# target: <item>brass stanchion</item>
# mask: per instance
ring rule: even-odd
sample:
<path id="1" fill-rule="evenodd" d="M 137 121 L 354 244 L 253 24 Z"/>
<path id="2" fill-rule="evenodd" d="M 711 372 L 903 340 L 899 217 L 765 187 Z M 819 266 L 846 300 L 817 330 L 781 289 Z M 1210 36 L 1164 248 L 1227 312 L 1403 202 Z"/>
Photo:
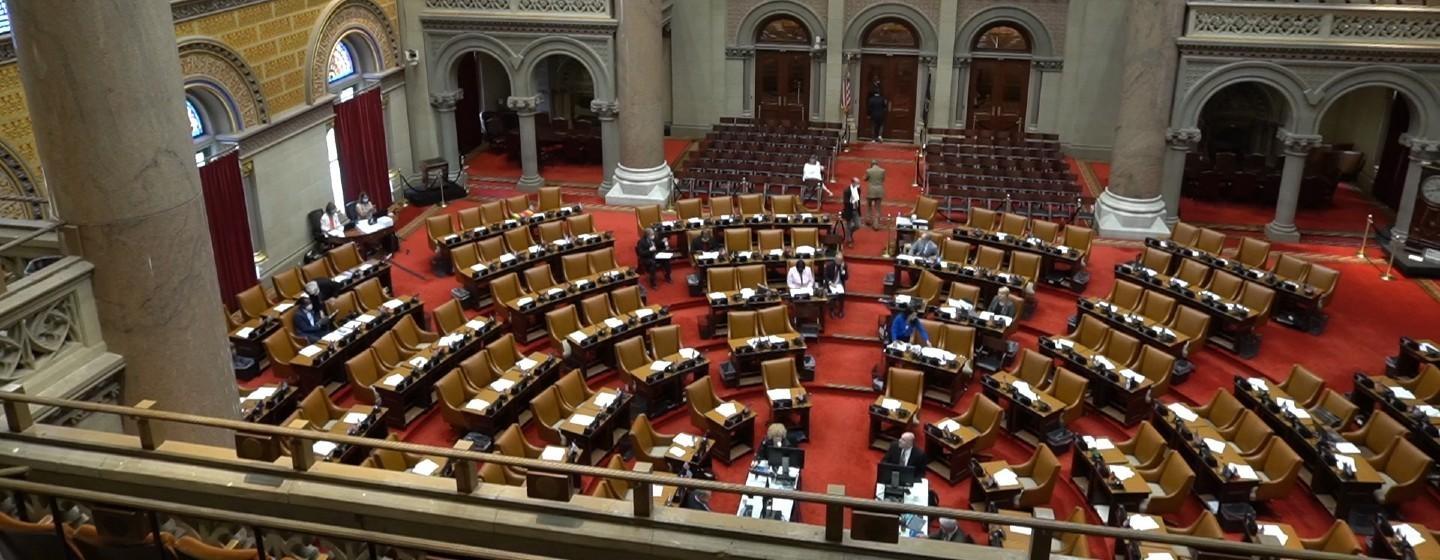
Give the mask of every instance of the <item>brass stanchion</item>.
<path id="1" fill-rule="evenodd" d="M 920 175 L 922 172 L 922 166 L 925 157 L 923 144 L 921 149 L 917 151 L 915 159 L 915 170 L 912 176 L 912 188 L 918 188 Z"/>
<path id="2" fill-rule="evenodd" d="M 1365 250 L 1367 245 L 1369 234 L 1373 226 L 1373 214 L 1367 214 L 1366 226 L 1362 235 L 1362 244 L 1356 256 L 1362 259 L 1366 258 Z"/>
<path id="3" fill-rule="evenodd" d="M 1394 279 L 1391 273 L 1393 268 L 1395 257 L 1395 250 L 1390 251 L 1386 269 L 1380 278 L 1383 281 L 1390 281 Z"/>

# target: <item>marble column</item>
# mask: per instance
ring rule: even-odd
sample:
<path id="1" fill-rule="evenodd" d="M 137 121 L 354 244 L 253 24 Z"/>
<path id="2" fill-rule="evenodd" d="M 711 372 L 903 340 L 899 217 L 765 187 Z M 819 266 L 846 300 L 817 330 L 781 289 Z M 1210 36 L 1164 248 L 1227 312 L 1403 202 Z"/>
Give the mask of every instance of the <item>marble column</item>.
<path id="1" fill-rule="evenodd" d="M 825 98 L 830 101 L 815 111 L 819 113 L 823 111 L 824 120 L 828 122 L 843 122 L 845 118 L 841 111 L 840 102 L 846 65 L 843 53 L 843 31 L 845 27 L 845 0 L 828 0 L 827 13 L 825 25 L 828 32 L 825 38 L 827 46 L 825 58 L 826 73 L 824 82 Z"/>
<path id="2" fill-rule="evenodd" d="M 1278 196 L 1275 218 L 1264 227 L 1268 238 L 1275 241 L 1294 242 L 1300 240 L 1300 235 L 1294 222 L 1306 160 L 1309 152 L 1323 140 L 1320 136 L 1293 134 L 1282 130 L 1276 137 L 1283 143 L 1284 160 Z"/>
<path id="3" fill-rule="evenodd" d="M 1096 212 L 1099 229 L 1102 236 L 1133 239 L 1169 235 L 1164 219 L 1166 209 L 1160 191 L 1166 147 L 1165 133 L 1168 125 L 1178 63 L 1177 40 L 1182 33 L 1186 4 L 1175 0 L 1130 0 L 1122 78 L 1119 90 L 1117 130 L 1112 163 L 1111 182 L 1099 198 Z"/>
<path id="4" fill-rule="evenodd" d="M 1165 204 L 1165 222 L 1167 226 L 1174 226 L 1179 220 L 1179 206 L 1184 178 L 1184 170 L 1187 156 L 1198 144 L 1201 138 L 1201 131 L 1192 127 L 1182 129 L 1168 129 L 1165 138 L 1169 148 L 1166 152 L 1163 167 L 1162 197 Z"/>
<path id="5" fill-rule="evenodd" d="M 664 155 L 664 117 L 660 89 L 655 85 L 663 83 L 664 70 L 662 57 L 661 18 L 661 0 L 621 0 L 617 2 L 619 10 L 619 25 L 616 33 L 618 101 L 624 111 L 618 116 L 620 141 L 620 160 L 614 174 L 615 187 L 606 194 L 606 202 L 613 205 L 631 205 L 663 204 L 670 198 L 672 174 Z"/>
<path id="6" fill-rule="evenodd" d="M 1421 177 L 1424 164 L 1440 160 L 1440 140 L 1431 140 L 1402 137 L 1401 143 L 1410 148 L 1409 162 L 1400 202 L 1392 229 L 1392 250 L 1398 252 L 1407 240 L 1415 205 L 1419 194 Z"/>
<path id="7" fill-rule="evenodd" d="M 617 103 L 612 101 L 592 100 L 590 107 L 600 121 L 600 127 L 602 147 L 602 169 L 603 181 L 600 187 L 600 195 L 606 195 L 614 186 L 614 174 L 619 161 L 620 143 L 618 126 L 616 121 L 619 110 Z"/>
<path id="8" fill-rule="evenodd" d="M 459 100 L 463 99 L 464 89 L 458 89 L 453 91 L 430 95 L 430 102 L 437 115 L 436 122 L 440 144 L 439 148 L 442 156 L 448 164 L 452 174 L 460 172 L 462 165 L 461 156 L 458 141 L 455 112 Z"/>
<path id="9" fill-rule="evenodd" d="M 517 113 L 520 134 L 522 175 L 517 184 L 518 189 L 525 192 L 535 192 L 546 183 L 539 173 L 537 140 L 535 122 L 535 116 L 539 100 L 538 96 L 508 97 L 506 106 Z"/>
<path id="10" fill-rule="evenodd" d="M 952 101 L 956 96 L 955 63 L 955 54 L 956 40 L 940 40 L 937 49 L 936 58 L 937 62 L 933 75 L 933 94 L 929 127 L 951 128 Z M 939 29 L 958 29 L 958 18 L 959 2 L 942 2 L 940 6 Z"/>
<path id="11" fill-rule="evenodd" d="M 74 228 L 83 257 L 94 265 L 94 293 L 105 345 L 125 358 L 121 399 L 124 405 L 152 399 L 158 409 L 232 419 L 238 418 L 236 390 L 206 215 L 184 108 L 183 87 L 169 2 L 97 2 L 93 0 L 10 0 L 9 7 L 22 82 L 40 158 L 45 162 L 46 182 L 59 217 Z M 229 432 L 170 423 L 156 425 L 166 438 L 231 447 L 234 440 Z"/>

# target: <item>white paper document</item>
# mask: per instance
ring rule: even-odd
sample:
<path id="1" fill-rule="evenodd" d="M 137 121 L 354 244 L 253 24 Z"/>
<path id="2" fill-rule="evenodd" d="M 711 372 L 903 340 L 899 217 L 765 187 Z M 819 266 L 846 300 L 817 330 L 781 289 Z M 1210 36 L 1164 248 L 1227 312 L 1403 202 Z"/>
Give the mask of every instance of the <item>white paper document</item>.
<path id="1" fill-rule="evenodd" d="M 673 440 L 673 444 L 685 447 L 692 447 L 696 444 L 695 436 L 690 434 L 681 432 L 676 434 Z"/>
<path id="2" fill-rule="evenodd" d="M 767 395 L 770 401 L 774 401 L 778 400 L 789 399 L 791 396 L 790 390 L 785 388 L 767 389 Z"/>
<path id="3" fill-rule="evenodd" d="M 336 443 L 328 441 L 316 441 L 312 446 L 312 450 L 316 455 L 323 456 L 329 456 L 338 447 Z"/>
<path id="4" fill-rule="evenodd" d="M 1019 476 L 1007 467 L 993 474 L 992 479 L 1000 486 L 1014 486 L 1019 484 Z"/>
<path id="5" fill-rule="evenodd" d="M 661 260 L 668 260 L 674 257 L 673 253 L 669 252 L 659 252 L 655 254 L 655 258 Z"/>
<path id="6" fill-rule="evenodd" d="M 1027 536 L 1032 534 L 1032 529 L 1028 527 L 1016 525 L 1010 525 L 1010 532 L 1015 534 L 1022 535 L 1027 535 Z"/>
<path id="7" fill-rule="evenodd" d="M 1421 532 L 1417 530 L 1412 526 L 1408 524 L 1391 524 L 1395 531 L 1399 535 L 1409 544 L 1413 547 L 1426 542 L 1426 540 Z"/>
<path id="8" fill-rule="evenodd" d="M 952 419 L 945 419 L 938 424 L 938 427 L 945 432 L 957 432 L 961 426 L 958 422 Z"/>
<path id="9" fill-rule="evenodd" d="M 555 446 L 547 446 L 542 452 L 540 457 L 542 460 L 553 461 L 564 461 L 566 448 Z"/>
<path id="10" fill-rule="evenodd" d="M 1390 389 L 1391 393 L 1396 397 L 1400 399 L 1409 400 L 1415 399 L 1415 395 L 1405 387 L 1393 386 Z"/>
<path id="11" fill-rule="evenodd" d="M 515 382 L 508 379 L 497 379 L 490 384 L 489 388 L 499 393 L 503 393 L 505 392 L 515 385 Z"/>
<path id="12" fill-rule="evenodd" d="M 901 402 L 895 399 L 891 398 L 884 398 L 881 402 L 882 408 L 892 411 L 901 408 Z"/>
<path id="13" fill-rule="evenodd" d="M 1288 540 L 1288 536 L 1281 526 L 1270 524 L 1260 524 L 1259 526 L 1260 534 L 1269 536 L 1275 538 L 1281 546 L 1284 546 Z"/>
<path id="14" fill-rule="evenodd" d="M 596 417 L 584 414 L 573 414 L 569 419 L 570 422 L 580 426 L 590 426 L 594 421 Z"/>
<path id="15" fill-rule="evenodd" d="M 1257 378 L 1248 378 L 1246 381 L 1252 389 L 1262 392 L 1268 392 L 1268 384 L 1265 379 Z"/>
<path id="16" fill-rule="evenodd" d="M 1208 449 L 1213 453 L 1222 453 L 1226 448 L 1226 442 L 1210 438 L 1204 438 L 1204 442 Z"/>
<path id="17" fill-rule="evenodd" d="M 268 398 L 277 392 L 277 388 L 273 387 L 261 387 L 251 392 L 246 398 L 246 400 L 262 400 Z"/>
<path id="18" fill-rule="evenodd" d="M 248 338 L 255 330 L 251 327 L 244 327 L 236 331 L 236 336 L 243 338 Z"/>
<path id="19" fill-rule="evenodd" d="M 364 413 L 354 412 L 349 412 L 343 417 L 342 422 L 348 424 L 358 424 L 364 421 L 368 415 Z"/>
<path id="20" fill-rule="evenodd" d="M 397 309 L 404 306 L 405 302 L 401 300 L 397 299 L 391 299 L 382 304 L 382 307 L 391 310 Z"/>
<path id="21" fill-rule="evenodd" d="M 1232 463 L 1228 465 L 1236 474 L 1239 478 L 1247 480 L 1258 480 L 1257 474 L 1251 466 Z"/>
<path id="22" fill-rule="evenodd" d="M 687 360 L 698 358 L 700 355 L 699 351 L 691 348 L 682 348 L 678 351 L 681 357 Z"/>
<path id="23" fill-rule="evenodd" d="M 308 358 L 313 357 L 321 353 L 323 349 L 321 347 L 314 345 L 310 345 L 298 351 L 300 355 Z"/>
<path id="24" fill-rule="evenodd" d="M 534 360 L 529 358 L 523 358 L 517 362 L 516 366 L 523 371 L 527 371 L 537 366 L 539 364 Z"/>
<path id="25" fill-rule="evenodd" d="M 1343 455 L 1351 455 L 1360 454 L 1361 452 L 1360 448 L 1351 442 L 1340 442 L 1335 445 L 1335 451 Z"/>
<path id="26" fill-rule="evenodd" d="M 282 313 L 294 307 L 294 304 L 289 302 L 283 302 L 276 305 L 271 309 L 278 313 Z"/>
<path id="27" fill-rule="evenodd" d="M 663 360 L 658 360 L 651 363 L 650 369 L 656 372 L 665 371 L 671 364 L 671 362 Z"/>
<path id="28" fill-rule="evenodd" d="M 619 319 L 611 317 L 604 320 L 604 324 L 608 327 L 613 329 L 617 329 L 622 327 L 626 324 Z"/>
<path id="29" fill-rule="evenodd" d="M 1150 515 L 1132 514 L 1129 518 L 1127 524 L 1133 529 L 1141 531 L 1151 531 L 1160 527 Z"/>
<path id="30" fill-rule="evenodd" d="M 1198 419 L 1198 415 L 1191 411 L 1189 408 L 1182 404 L 1178 403 L 1172 403 L 1166 406 L 1171 412 L 1186 422 L 1192 422 Z"/>
<path id="31" fill-rule="evenodd" d="M 477 399 L 472 399 L 466 403 L 465 408 L 475 412 L 483 412 L 491 404 L 487 401 L 476 398 Z"/>
<path id="32" fill-rule="evenodd" d="M 390 387 L 396 387 L 404 380 L 404 376 L 400 374 L 393 374 L 388 376 L 384 379 L 383 384 Z"/>
<path id="33" fill-rule="evenodd" d="M 1135 472 L 1131 469 L 1129 467 L 1117 465 L 1108 466 L 1110 471 L 1117 479 L 1122 481 L 1127 480 L 1135 476 Z"/>
<path id="34" fill-rule="evenodd" d="M 596 406 L 602 408 L 608 408 L 611 403 L 617 398 L 615 393 L 607 392 L 599 392 L 593 397 L 593 401 Z"/>
<path id="35" fill-rule="evenodd" d="M 413 368 L 421 368 L 425 366 L 428 362 L 429 358 L 422 356 L 417 356 L 410 359 L 407 363 Z"/>
<path id="36" fill-rule="evenodd" d="M 739 410 L 735 403 L 726 402 L 720 405 L 715 409 L 719 414 L 727 418 L 739 412 Z"/>
<path id="37" fill-rule="evenodd" d="M 678 458 L 683 458 L 687 451 L 684 447 L 671 446 L 668 450 L 668 455 Z M 659 486 L 655 486 L 655 488 L 659 488 Z"/>
<path id="38" fill-rule="evenodd" d="M 429 459 L 423 459 L 410 469 L 410 472 L 424 476 L 429 476 L 436 472 L 439 469 L 440 465 Z"/>
<path id="39" fill-rule="evenodd" d="M 582 343 L 586 340 L 587 336 L 583 331 L 578 330 L 569 334 L 568 337 L 571 340 L 577 343 Z"/>
<path id="40" fill-rule="evenodd" d="M 478 319 L 472 319 L 465 324 L 466 327 L 472 330 L 480 330 L 484 328 L 488 324 L 486 321 Z"/>

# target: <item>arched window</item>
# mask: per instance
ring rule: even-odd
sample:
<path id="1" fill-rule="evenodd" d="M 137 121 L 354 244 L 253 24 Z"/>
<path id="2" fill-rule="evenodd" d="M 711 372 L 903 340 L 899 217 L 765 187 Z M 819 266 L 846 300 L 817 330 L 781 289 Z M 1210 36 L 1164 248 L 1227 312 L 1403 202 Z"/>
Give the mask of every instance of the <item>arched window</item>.
<path id="1" fill-rule="evenodd" d="M 757 33 L 756 44 L 786 44 L 809 45 L 811 41 L 810 33 L 803 23 L 788 15 L 779 15 L 767 20 Z"/>
<path id="2" fill-rule="evenodd" d="M 364 32 L 355 31 L 342 36 L 331 49 L 327 70 L 327 80 L 328 90 L 338 96 L 341 101 L 347 101 L 358 91 L 365 73 L 378 71 L 374 44 Z"/>
<path id="3" fill-rule="evenodd" d="M 343 41 L 339 41 L 333 48 L 329 61 L 327 80 L 332 84 L 354 76 L 356 72 L 356 65 L 354 56 L 349 46 Z"/>
<path id="4" fill-rule="evenodd" d="M 235 126 L 226 102 L 222 99 L 221 95 L 204 84 L 194 84 L 186 88 L 185 107 L 190 128 L 190 134 L 195 151 L 196 166 L 203 165 L 209 157 L 222 151 L 216 137 L 235 131 Z"/>
<path id="5" fill-rule="evenodd" d="M 187 98 L 185 102 L 188 114 L 192 139 L 201 138 L 206 134 L 206 128 L 202 118 L 193 100 Z"/>
<path id="6" fill-rule="evenodd" d="M 863 35 L 862 47 L 893 48 L 899 48 L 914 49 L 919 47 L 917 34 L 909 24 L 899 19 L 885 19 L 871 25 Z"/>
<path id="7" fill-rule="evenodd" d="M 975 51 L 1007 52 L 1026 53 L 1030 52 L 1030 42 L 1026 34 L 1019 28 L 1005 24 L 1000 24 L 988 28 L 978 36 L 973 47 Z"/>

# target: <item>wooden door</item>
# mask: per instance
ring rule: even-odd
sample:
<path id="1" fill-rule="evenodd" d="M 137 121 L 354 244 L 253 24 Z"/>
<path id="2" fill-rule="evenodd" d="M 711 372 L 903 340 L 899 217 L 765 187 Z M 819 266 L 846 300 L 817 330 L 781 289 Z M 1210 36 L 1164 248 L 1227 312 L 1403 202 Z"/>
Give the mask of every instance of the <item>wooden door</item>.
<path id="1" fill-rule="evenodd" d="M 808 121 L 811 55 L 807 52 L 761 50 L 756 52 L 756 97 L 757 119 L 768 124 L 783 124 L 802 127 Z"/>
<path id="2" fill-rule="evenodd" d="M 971 70 L 968 116 L 969 127 L 997 131 L 1010 131 L 1018 133 L 1023 130 L 1028 94 L 1031 62 L 1024 60 L 974 59 Z"/>
<path id="3" fill-rule="evenodd" d="M 916 95 L 918 72 L 918 57 L 913 55 L 864 54 L 861 59 L 861 79 L 855 91 L 855 102 L 859 111 L 860 137 L 869 137 L 873 127 L 868 108 L 868 100 L 877 80 L 882 94 L 890 103 L 883 134 L 884 138 L 905 141 L 913 140 L 917 104 Z"/>

